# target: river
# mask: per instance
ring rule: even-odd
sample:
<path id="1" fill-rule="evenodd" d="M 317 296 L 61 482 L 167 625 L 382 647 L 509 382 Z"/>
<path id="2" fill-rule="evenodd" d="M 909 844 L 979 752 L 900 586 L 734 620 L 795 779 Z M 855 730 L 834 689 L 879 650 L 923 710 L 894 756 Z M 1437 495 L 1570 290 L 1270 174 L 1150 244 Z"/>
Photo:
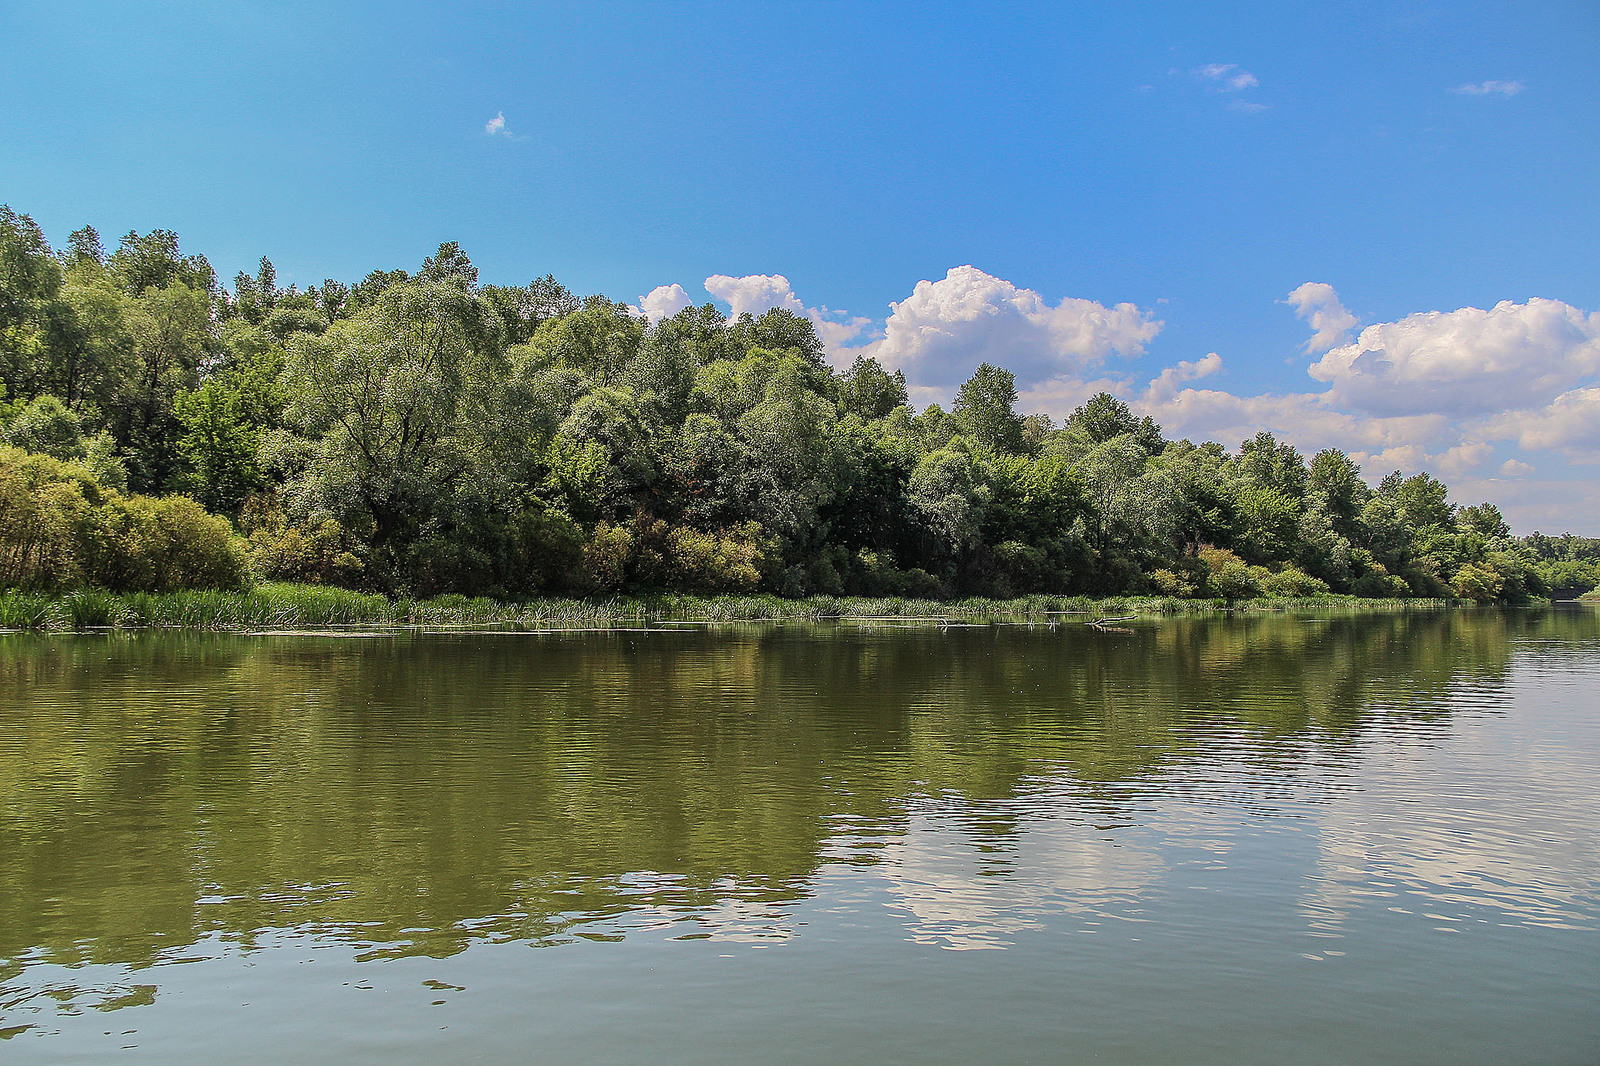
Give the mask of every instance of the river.
<path id="1" fill-rule="evenodd" d="M 1562 609 L 1140 619 L 1103 631 L 1086 626 L 742 625 L 549 632 L 0 635 L 0 1058 L 8 1061 L 424 1061 L 785 1062 L 1594 1061 L 1600 1054 L 1600 611 Z"/>

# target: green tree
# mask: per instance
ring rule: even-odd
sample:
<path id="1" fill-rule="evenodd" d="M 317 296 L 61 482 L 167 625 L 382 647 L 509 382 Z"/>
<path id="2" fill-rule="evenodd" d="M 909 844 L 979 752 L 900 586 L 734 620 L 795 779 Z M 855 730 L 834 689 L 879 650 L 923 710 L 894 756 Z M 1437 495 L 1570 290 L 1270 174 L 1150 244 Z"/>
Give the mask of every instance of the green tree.
<path id="1" fill-rule="evenodd" d="M 907 498 L 913 513 L 918 517 L 931 539 L 929 556 L 948 562 L 977 544 L 983 520 L 985 499 L 974 476 L 972 456 L 960 446 L 950 446 L 928 454 L 912 472 L 907 488 Z"/>
<path id="2" fill-rule="evenodd" d="M 117 383 L 118 392 L 110 398 L 107 414 L 114 437 L 127 454 L 131 487 L 138 492 L 164 493 L 174 488 L 183 470 L 177 443 L 183 429 L 175 416 L 175 396 L 198 385 L 201 368 L 219 349 L 219 339 L 212 320 L 209 294 L 177 280 L 160 288 L 148 287 L 129 303 L 126 321 L 131 339 L 130 372 Z"/>
<path id="3" fill-rule="evenodd" d="M 876 359 L 859 354 L 840 381 L 840 406 L 842 411 L 855 414 L 865 422 L 883 418 L 896 408 L 907 404 L 907 388 L 904 373 L 898 370 L 890 376 Z"/>
<path id="4" fill-rule="evenodd" d="M 1134 415 L 1128 405 L 1107 393 L 1101 392 L 1074 410 L 1067 420 L 1064 430 L 1067 439 L 1084 447 L 1100 444 L 1122 435 L 1129 435 L 1134 443 L 1148 455 L 1159 454 L 1163 446 L 1159 426 L 1148 416 L 1141 418 Z"/>
<path id="5" fill-rule="evenodd" d="M 456 241 L 448 241 L 440 244 L 434 256 L 426 258 L 418 275 L 418 280 L 427 283 L 447 284 L 456 285 L 470 292 L 477 289 L 478 271 Z"/>
<path id="6" fill-rule="evenodd" d="M 302 332 L 291 338 L 286 372 L 289 400 L 285 419 L 314 445 L 296 485 L 304 510 L 320 509 L 370 528 L 379 581 L 395 582 L 404 542 L 444 504 L 481 455 L 481 430 L 491 428 L 506 372 L 491 307 L 454 284 L 408 283 L 387 288 L 369 310 L 335 324 L 321 336 Z"/>
<path id="7" fill-rule="evenodd" d="M 528 342 L 543 322 L 570 314 L 580 306 L 578 300 L 552 277 L 548 275 L 525 286 L 482 285 L 478 291 L 495 311 L 508 346 Z"/>
<path id="8" fill-rule="evenodd" d="M 217 289 L 215 273 L 203 255 L 184 256 L 180 251 L 178 236 L 170 230 L 156 229 L 142 236 L 132 230 L 122 238 L 118 250 L 108 258 L 107 268 L 129 296 L 138 296 L 150 289 L 161 289 L 177 283 L 209 295 Z"/>
<path id="9" fill-rule="evenodd" d="M 1278 492 L 1288 499 L 1298 501 L 1305 497 L 1308 486 L 1308 472 L 1303 459 L 1291 445 L 1278 443 L 1271 433 L 1263 432 L 1243 442 L 1235 465 L 1239 477 L 1247 484 Z"/>
<path id="10" fill-rule="evenodd" d="M 740 316 L 730 329 L 734 342 L 742 349 L 759 348 L 779 352 L 794 351 L 815 369 L 825 368 L 823 345 L 810 320 L 783 308 L 772 308 L 753 318 L 747 313 Z"/>
<path id="11" fill-rule="evenodd" d="M 512 351 L 512 359 L 534 369 L 562 368 L 575 371 L 599 385 L 615 385 L 637 355 L 643 340 L 644 323 L 630 314 L 627 305 L 609 300 L 602 296 L 591 296 L 573 313 L 541 323 L 528 343 Z"/>
<path id="12" fill-rule="evenodd" d="M 209 511 L 237 514 L 246 497 L 264 485 L 257 459 L 262 429 L 249 416 L 239 381 L 212 377 L 197 390 L 178 393 L 174 412 L 184 431 L 177 447 L 190 466 L 197 496 Z"/>
<path id="13" fill-rule="evenodd" d="M 952 415 L 959 431 L 985 446 L 998 452 L 1015 453 L 1022 451 L 1022 421 L 1014 409 L 1017 397 L 1014 374 L 984 362 L 961 387 L 953 404 Z"/>
<path id="14" fill-rule="evenodd" d="M 56 344 L 60 325 L 59 297 L 64 273 L 35 221 L 0 204 L 0 380 L 9 399 L 28 400 L 49 388 L 46 372 L 51 348 Z"/>

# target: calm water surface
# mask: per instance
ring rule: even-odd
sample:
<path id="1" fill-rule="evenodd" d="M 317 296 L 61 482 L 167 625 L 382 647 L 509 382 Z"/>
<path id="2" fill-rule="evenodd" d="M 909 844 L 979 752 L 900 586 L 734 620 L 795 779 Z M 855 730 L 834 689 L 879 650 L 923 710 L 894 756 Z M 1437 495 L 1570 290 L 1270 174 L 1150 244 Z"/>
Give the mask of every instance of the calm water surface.
<path id="1" fill-rule="evenodd" d="M 1562 610 L 1317 618 L 1271 615 L 1136 623 L 1123 633 L 1061 628 L 686 627 L 608 633 L 2 636 L 0 644 L 0 1060 L 71 1061 L 101 1055 L 153 1061 L 1079 1061 L 1600 1061 L 1600 613 Z"/>

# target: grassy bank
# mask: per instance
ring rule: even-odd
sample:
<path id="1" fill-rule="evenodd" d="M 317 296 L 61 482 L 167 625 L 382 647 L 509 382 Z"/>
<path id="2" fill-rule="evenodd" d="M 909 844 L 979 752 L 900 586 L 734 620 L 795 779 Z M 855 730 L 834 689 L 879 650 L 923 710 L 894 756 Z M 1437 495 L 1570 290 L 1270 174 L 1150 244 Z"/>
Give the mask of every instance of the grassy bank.
<path id="1" fill-rule="evenodd" d="M 386 597 L 318 586 L 271 584 L 244 591 L 196 591 L 159 594 L 116 594 L 92 589 L 57 595 L 11 591 L 0 594 L 0 629 L 69 630 L 104 628 L 174 628 L 208 630 L 279 630 L 315 627 L 434 627 L 489 626 L 518 629 L 684 622 L 707 623 L 855 620 L 884 622 L 929 620 L 956 623 L 1008 620 L 1087 623 L 1109 618 L 1245 610 L 1320 609 L 1386 611 L 1446 606 L 1441 600 L 1367 600 L 1345 597 L 1255 600 L 1236 602 L 1149 597 L 1092 598 L 1042 595 L 1010 600 L 969 599 L 949 602 L 895 598 L 816 597 L 796 599 L 752 595 L 704 597 L 671 595 L 593 599 L 547 599 L 507 602 L 453 595 L 424 600 Z"/>

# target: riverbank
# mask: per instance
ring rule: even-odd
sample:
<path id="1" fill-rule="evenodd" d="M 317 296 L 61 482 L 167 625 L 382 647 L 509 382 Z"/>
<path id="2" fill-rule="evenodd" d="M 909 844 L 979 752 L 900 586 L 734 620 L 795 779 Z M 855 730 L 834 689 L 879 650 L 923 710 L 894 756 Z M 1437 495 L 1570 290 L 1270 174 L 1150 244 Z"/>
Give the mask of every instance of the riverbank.
<path id="1" fill-rule="evenodd" d="M 792 600 L 769 595 L 695 596 L 674 594 L 596 599 L 537 599 L 510 603 L 451 594 L 431 599 L 392 598 L 321 586 L 267 584 L 247 590 L 119 594 L 91 589 L 56 595 L 11 591 L 0 594 L 0 629 L 53 631 L 150 628 L 210 630 L 262 630 L 349 626 L 423 628 L 475 626 L 526 629 L 584 626 L 604 627 L 646 623 L 817 622 L 836 620 L 969 623 L 993 620 L 1092 623 L 1132 617 L 1239 611 L 1322 610 L 1377 611 L 1436 609 L 1450 604 L 1443 600 L 1379 600 L 1337 596 L 1226 601 L 1146 597 L 1103 598 L 1040 595 L 1010 600 L 972 599 L 945 601 L 894 598 L 814 597 Z"/>

